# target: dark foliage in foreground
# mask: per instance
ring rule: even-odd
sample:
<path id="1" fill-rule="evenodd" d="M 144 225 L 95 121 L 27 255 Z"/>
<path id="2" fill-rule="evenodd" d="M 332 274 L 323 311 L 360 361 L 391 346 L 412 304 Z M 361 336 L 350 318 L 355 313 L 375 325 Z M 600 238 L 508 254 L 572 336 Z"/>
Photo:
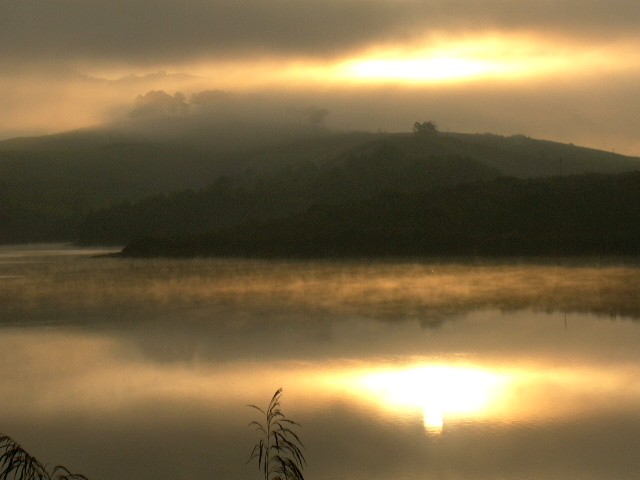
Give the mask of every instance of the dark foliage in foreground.
<path id="1" fill-rule="evenodd" d="M 204 234 L 185 237 L 151 237 L 130 243 L 123 251 L 124 256 L 210 256 L 287 257 L 374 257 L 397 256 L 464 255 L 510 256 L 519 255 L 640 255 L 640 171 L 617 175 L 594 174 L 533 179 L 499 178 L 492 181 L 463 184 L 450 188 L 418 192 L 381 194 L 364 200 L 331 205 L 321 204 L 279 220 L 247 223 L 242 226 L 223 228 Z"/>
<path id="2" fill-rule="evenodd" d="M 0 480 L 88 480 L 84 475 L 71 473 L 66 467 L 58 465 L 49 472 L 36 458 L 32 456 L 10 437 L 0 434 Z"/>
<path id="3" fill-rule="evenodd" d="M 282 394 L 281 387 L 274 394 L 266 410 L 254 405 L 248 405 L 261 413 L 264 417 L 263 422 L 255 421 L 250 423 L 260 435 L 260 439 L 254 447 L 250 457 L 250 461 L 255 459 L 264 476 L 264 480 L 304 480 L 302 472 L 305 460 L 302 450 L 303 445 L 297 434 L 291 428 L 300 425 L 295 422 L 286 418 L 280 407 L 280 398 Z"/>

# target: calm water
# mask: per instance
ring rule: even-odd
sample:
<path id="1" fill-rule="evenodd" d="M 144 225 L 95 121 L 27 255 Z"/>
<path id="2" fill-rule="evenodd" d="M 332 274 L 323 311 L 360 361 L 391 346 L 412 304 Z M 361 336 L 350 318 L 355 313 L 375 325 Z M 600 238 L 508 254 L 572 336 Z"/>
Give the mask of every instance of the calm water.
<path id="1" fill-rule="evenodd" d="M 282 406 L 287 415 L 302 425 L 299 432 L 306 448 L 308 480 L 346 479 L 631 479 L 640 477 L 640 272 L 638 267 L 621 265 L 450 264 L 439 262 L 269 262 L 226 260 L 128 260 L 91 257 L 98 252 L 54 246 L 0 247 L 0 432 L 10 435 L 44 463 L 62 464 L 93 479 L 259 479 L 258 469 L 247 461 L 256 438 L 247 425 L 256 417 L 246 404 L 266 405 L 276 389 L 283 386 Z"/>

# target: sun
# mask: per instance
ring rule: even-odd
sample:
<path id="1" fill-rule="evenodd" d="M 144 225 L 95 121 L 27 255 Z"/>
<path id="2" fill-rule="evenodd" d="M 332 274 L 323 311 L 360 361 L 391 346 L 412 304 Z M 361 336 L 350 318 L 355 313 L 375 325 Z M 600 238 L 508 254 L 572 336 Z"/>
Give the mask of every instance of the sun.
<path id="1" fill-rule="evenodd" d="M 506 36 L 488 32 L 479 36 L 455 38 L 447 37 L 426 39 L 422 42 L 402 46 L 384 45 L 372 48 L 343 62 L 339 69 L 343 78 L 357 83 L 434 84 L 492 80 L 511 81 L 549 73 L 567 68 L 567 54 L 543 39 L 526 35 Z"/>
<path id="2" fill-rule="evenodd" d="M 406 83 L 427 82 L 441 82 L 470 79 L 488 75 L 492 73 L 498 73 L 498 67 L 485 61 L 470 59 L 450 57 L 436 57 L 432 58 L 394 59 L 376 59 L 355 61 L 345 66 L 348 76 L 357 80 L 375 82 L 401 81 Z"/>

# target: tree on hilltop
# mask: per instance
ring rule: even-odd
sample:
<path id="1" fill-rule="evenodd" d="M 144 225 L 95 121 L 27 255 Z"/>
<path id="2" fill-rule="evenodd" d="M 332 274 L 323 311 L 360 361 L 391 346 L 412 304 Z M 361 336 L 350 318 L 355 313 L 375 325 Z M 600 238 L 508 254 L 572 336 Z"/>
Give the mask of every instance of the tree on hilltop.
<path id="1" fill-rule="evenodd" d="M 438 132 L 437 126 L 434 122 L 430 121 L 425 121 L 421 123 L 416 121 L 413 126 L 413 132 L 418 135 L 436 135 Z"/>

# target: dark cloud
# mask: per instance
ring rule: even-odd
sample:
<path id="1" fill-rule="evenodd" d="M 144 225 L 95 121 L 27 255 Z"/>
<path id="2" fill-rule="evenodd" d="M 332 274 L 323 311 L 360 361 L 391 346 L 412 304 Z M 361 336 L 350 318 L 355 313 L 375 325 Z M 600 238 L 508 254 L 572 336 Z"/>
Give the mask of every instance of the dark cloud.
<path id="1" fill-rule="evenodd" d="M 9 0 L 0 7 L 0 16 L 4 19 L 0 34 L 0 51 L 2 56 L 46 58 L 53 56 L 63 59 L 84 58 L 140 62 L 163 62 L 205 57 L 216 58 L 243 55 L 275 54 L 324 55 L 361 45 L 389 27 L 389 19 L 396 8 L 393 4 L 378 2 L 295 1 L 291 0 L 277 1 L 219 0 L 215 1 L 119 0 L 108 2 L 89 2 L 82 0 L 36 0 L 28 2 Z"/>
<path id="2" fill-rule="evenodd" d="M 637 0 L 618 0 L 614 3 L 599 0 L 533 1 L 491 0 L 228 0 L 114 0 L 107 2 L 80 0 L 4 0 L 0 5 L 0 58 L 16 61 L 27 59 L 96 60 L 144 64 L 186 62 L 193 59 L 217 59 L 238 56 L 251 57 L 264 55 L 321 58 L 334 57 L 372 44 L 412 39 L 440 30 L 454 34 L 475 30 L 537 31 L 595 41 L 636 35 L 640 17 Z"/>

